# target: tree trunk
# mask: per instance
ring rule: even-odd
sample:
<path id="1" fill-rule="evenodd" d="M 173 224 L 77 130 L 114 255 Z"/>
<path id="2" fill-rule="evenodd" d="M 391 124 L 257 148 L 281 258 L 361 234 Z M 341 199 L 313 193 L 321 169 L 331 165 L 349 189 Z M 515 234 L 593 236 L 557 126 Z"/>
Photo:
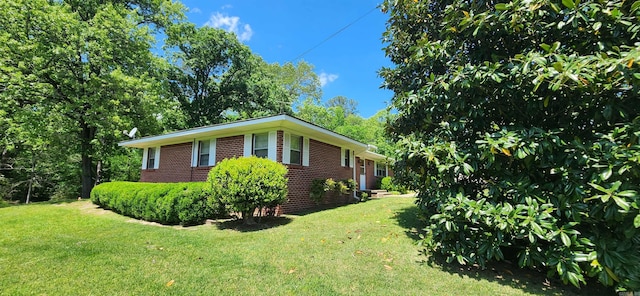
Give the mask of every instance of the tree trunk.
<path id="1" fill-rule="evenodd" d="M 90 194 L 94 184 L 92 175 L 93 171 L 92 168 L 91 145 L 91 141 L 94 135 L 93 128 L 89 126 L 83 120 L 80 123 L 82 129 L 81 132 L 81 179 L 82 187 L 81 196 L 84 200 L 90 198 Z"/>
<path id="2" fill-rule="evenodd" d="M 35 163 L 35 158 L 32 153 L 32 159 L 31 176 L 29 180 L 28 190 L 26 198 L 26 204 L 29 204 L 31 198 L 31 194 L 33 185 L 33 181 L 35 177 L 35 167 L 36 161 Z"/>
<path id="3" fill-rule="evenodd" d="M 257 223 L 254 221 L 253 212 L 253 211 L 250 212 L 248 211 L 244 212 L 242 212 L 242 218 L 245 225 L 254 225 Z M 255 209 L 254 210 L 255 212 Z"/>
<path id="4" fill-rule="evenodd" d="M 94 187 L 100 183 L 101 174 L 101 170 L 102 164 L 100 160 L 97 161 L 97 162 L 95 174 L 95 180 L 93 185 Z"/>

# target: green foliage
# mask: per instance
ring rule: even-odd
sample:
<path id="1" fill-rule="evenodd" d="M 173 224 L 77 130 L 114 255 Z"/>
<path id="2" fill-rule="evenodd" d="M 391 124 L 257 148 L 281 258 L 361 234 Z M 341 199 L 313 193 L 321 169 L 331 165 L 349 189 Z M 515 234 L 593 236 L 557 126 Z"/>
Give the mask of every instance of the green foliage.
<path id="1" fill-rule="evenodd" d="M 388 176 L 384 177 L 377 180 L 379 183 L 379 188 L 391 192 L 398 192 L 402 194 L 407 194 L 407 187 L 401 184 L 398 184 L 398 180 L 392 177 Z"/>
<path id="2" fill-rule="evenodd" d="M 117 140 L 122 139 L 122 130 L 135 126 L 149 133 L 159 132 L 155 114 L 162 89 L 154 77 L 156 59 L 151 52 L 152 32 L 181 17 L 182 5 L 168 1 L 101 1 L 76 1 L 17 0 L 0 2 L 0 88 L 4 90 L 0 94 L 0 115 L 10 114 L 10 119 L 0 121 L 0 128 L 7 127 L 12 137 L 0 147 L 21 147 L 15 158 L 31 164 L 32 176 L 19 175 L 32 185 L 37 178 L 49 177 L 39 169 L 45 167 L 53 168 L 55 177 L 75 173 L 72 180 L 82 180 L 82 197 L 88 198 L 91 188 L 100 177 L 100 162 L 115 149 Z M 58 171 L 65 167 L 65 156 L 80 155 L 76 171 Z M 63 156 L 49 160 L 50 150 Z"/>
<path id="3" fill-rule="evenodd" d="M 363 202 L 365 202 L 369 200 L 369 196 L 368 193 L 364 192 L 362 192 L 360 197 L 360 201 Z"/>
<path id="4" fill-rule="evenodd" d="M 252 156 L 250 157 L 233 158 L 223 160 L 210 170 L 207 181 L 207 188 L 211 193 L 210 202 L 224 205 L 227 211 L 241 213 L 245 223 L 252 223 L 255 210 L 262 212 L 275 207 L 285 201 L 288 192 L 287 187 L 288 180 L 285 176 L 288 169 L 282 164 L 268 159 Z"/>
<path id="5" fill-rule="evenodd" d="M 304 100 L 297 110 L 295 115 L 299 118 L 359 141 L 376 146 L 378 148 L 375 152 L 390 156 L 395 150 L 395 144 L 389 140 L 385 131 L 386 123 L 388 119 L 395 117 L 395 115 L 390 114 L 388 110 L 383 110 L 368 118 L 364 118 L 356 114 L 356 104 L 353 100 L 343 97 L 336 97 L 329 101 L 325 107 L 316 101 L 311 99 Z"/>
<path id="6" fill-rule="evenodd" d="M 348 179 L 337 181 L 331 178 L 326 179 L 314 179 L 311 184 L 310 191 L 310 199 L 317 203 L 323 202 L 326 197 L 328 192 L 333 192 L 336 194 L 342 194 L 340 195 L 348 194 L 357 190 L 358 186 L 357 182 L 352 179 Z"/>
<path id="7" fill-rule="evenodd" d="M 311 65 L 301 62 L 296 65 L 288 63 L 281 66 L 277 63 L 268 64 L 256 55 L 233 34 L 222 29 L 205 26 L 199 28 L 190 23 L 178 23 L 169 28 L 166 46 L 171 52 L 172 65 L 168 69 L 169 88 L 174 95 L 186 117 L 185 126 L 180 126 L 183 122 L 173 122 L 175 128 L 184 128 L 195 127 L 237 119 L 251 118 L 282 113 L 292 113 L 291 106 L 299 97 L 320 97 L 319 81 Z"/>
<path id="8" fill-rule="evenodd" d="M 397 176 L 419 192 L 418 205 L 429 220 L 427 246 L 462 264 L 484 264 L 488 261 L 505 259 L 506 250 L 515 251 L 520 267 L 545 267 L 564 282 L 579 286 L 588 277 L 595 277 L 605 285 L 614 285 L 620 289 L 640 290 L 640 213 L 639 209 L 640 175 L 640 63 L 640 1 L 571 1 L 553 2 L 537 0 L 496 4 L 468 1 L 386 1 L 381 8 L 391 16 L 385 38 L 390 43 L 385 50 L 396 66 L 381 71 L 386 86 L 395 92 L 393 103 L 399 114 L 388 130 L 401 147 L 398 157 Z"/>
<path id="9" fill-rule="evenodd" d="M 220 208 L 208 201 L 209 192 L 205 190 L 206 184 L 202 182 L 178 183 L 148 183 L 126 182 L 107 182 L 94 187 L 91 194 L 91 201 L 104 208 L 109 209 L 121 214 L 139 219 L 167 224 L 191 225 L 201 223 L 205 220 L 220 214 Z"/>

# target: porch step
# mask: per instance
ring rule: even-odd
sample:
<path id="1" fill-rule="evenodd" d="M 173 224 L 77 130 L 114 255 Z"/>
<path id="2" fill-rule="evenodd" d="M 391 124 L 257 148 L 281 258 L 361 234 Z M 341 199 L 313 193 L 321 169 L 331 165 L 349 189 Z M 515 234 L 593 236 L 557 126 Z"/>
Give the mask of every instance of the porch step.
<path id="1" fill-rule="evenodd" d="M 390 194 L 386 191 L 388 190 L 363 190 L 360 192 L 364 192 L 368 194 L 370 198 L 371 197 L 383 197 Z"/>

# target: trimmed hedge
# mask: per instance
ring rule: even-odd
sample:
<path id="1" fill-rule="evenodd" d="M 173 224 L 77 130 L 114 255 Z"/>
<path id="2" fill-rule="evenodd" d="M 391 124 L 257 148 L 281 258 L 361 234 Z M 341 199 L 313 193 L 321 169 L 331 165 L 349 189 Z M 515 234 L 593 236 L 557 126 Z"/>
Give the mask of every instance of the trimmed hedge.
<path id="1" fill-rule="evenodd" d="M 112 210 L 123 215 L 139 219 L 173 225 L 177 224 L 186 225 L 198 224 L 209 218 L 213 217 L 219 214 L 220 209 L 207 202 L 209 193 L 204 188 L 206 183 L 202 182 L 176 183 L 155 183 L 133 182 L 108 182 L 95 186 L 91 193 L 91 201 L 104 208 Z"/>

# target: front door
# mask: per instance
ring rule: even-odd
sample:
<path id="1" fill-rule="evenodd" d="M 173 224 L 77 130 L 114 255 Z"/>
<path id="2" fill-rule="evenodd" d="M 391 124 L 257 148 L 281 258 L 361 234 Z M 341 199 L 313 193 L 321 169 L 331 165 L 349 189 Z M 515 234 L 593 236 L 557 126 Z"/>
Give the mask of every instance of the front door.
<path id="1" fill-rule="evenodd" d="M 366 190 L 366 175 L 365 160 L 361 159 L 360 160 L 360 190 Z"/>

